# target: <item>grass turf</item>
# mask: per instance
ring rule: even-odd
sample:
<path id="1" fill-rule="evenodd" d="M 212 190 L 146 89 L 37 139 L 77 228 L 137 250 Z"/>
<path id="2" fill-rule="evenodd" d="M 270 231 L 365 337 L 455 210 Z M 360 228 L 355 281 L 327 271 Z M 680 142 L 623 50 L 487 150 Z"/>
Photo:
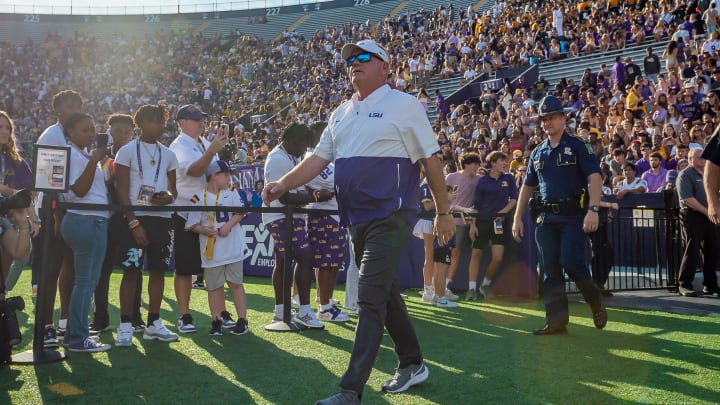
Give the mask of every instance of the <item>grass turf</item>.
<path id="1" fill-rule="evenodd" d="M 720 318 L 684 316 L 667 313 L 609 309 L 609 324 L 603 332 L 594 329 L 588 307 L 572 303 L 569 336 L 534 337 L 529 330 L 544 323 L 542 303 L 462 302 L 457 310 L 428 307 L 413 291 L 407 301 L 430 371 L 429 380 L 404 394 L 388 395 L 380 392 L 381 383 L 390 377 L 396 365 L 392 342 L 386 335 L 364 394 L 364 404 L 559 403 L 717 403 L 720 372 Z M 334 392 L 348 361 L 356 318 L 346 323 L 328 324 L 324 331 L 306 331 L 299 333 L 272 333 L 262 329 L 272 316 L 272 289 L 267 278 L 246 278 L 251 332 L 243 336 L 208 337 L 210 322 L 205 292 L 194 290 L 191 305 L 198 333 L 181 336 L 180 342 L 145 341 L 136 333 L 133 348 L 116 348 L 101 354 L 71 353 L 65 362 L 34 366 L 15 366 L 0 368 L 0 403 L 26 404 L 43 403 L 174 403 L 309 404 Z M 161 317 L 172 330 L 176 317 L 171 277 L 167 278 Z M 24 331 L 23 350 L 31 349 L 31 303 L 20 318 Z M 116 272 L 111 279 L 111 320 L 117 326 L 117 292 L 121 275 Z M 14 292 L 29 297 L 29 272 L 24 273 Z M 115 330 L 102 334 L 103 342 L 114 342 Z M 341 290 L 334 297 L 342 302 Z M 230 312 L 235 312 L 227 295 Z"/>

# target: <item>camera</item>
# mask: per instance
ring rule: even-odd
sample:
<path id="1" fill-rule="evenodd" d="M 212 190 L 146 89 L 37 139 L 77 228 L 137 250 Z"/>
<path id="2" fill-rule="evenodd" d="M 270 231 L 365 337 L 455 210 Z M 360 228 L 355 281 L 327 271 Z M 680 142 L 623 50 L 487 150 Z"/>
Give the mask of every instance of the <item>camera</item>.
<path id="1" fill-rule="evenodd" d="M 22 297 L 16 296 L 0 301 L 0 364 L 9 357 L 9 353 L 11 348 L 20 344 L 22 337 L 17 319 L 16 312 L 24 310 L 25 303 Z"/>
<path id="2" fill-rule="evenodd" d="M 30 190 L 24 190 L 26 189 L 17 191 L 15 194 L 7 197 L 0 197 L 0 216 L 6 215 L 10 209 L 26 208 L 30 206 L 32 201 L 32 195 Z"/>

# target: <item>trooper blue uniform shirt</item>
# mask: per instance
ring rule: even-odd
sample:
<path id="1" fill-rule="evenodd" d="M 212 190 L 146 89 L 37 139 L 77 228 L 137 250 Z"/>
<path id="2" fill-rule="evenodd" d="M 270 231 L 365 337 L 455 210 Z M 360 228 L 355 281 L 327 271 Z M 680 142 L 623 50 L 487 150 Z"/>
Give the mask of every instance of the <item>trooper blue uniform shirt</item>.
<path id="1" fill-rule="evenodd" d="M 538 187 L 543 202 L 554 203 L 570 199 L 576 199 L 579 190 L 587 187 L 589 176 L 594 173 L 600 173 L 599 163 L 591 146 L 582 139 L 563 133 L 559 142 L 553 149 L 547 139 L 532 151 L 524 184 L 533 187 Z M 559 215 L 548 212 L 545 219 L 551 221 Z"/>

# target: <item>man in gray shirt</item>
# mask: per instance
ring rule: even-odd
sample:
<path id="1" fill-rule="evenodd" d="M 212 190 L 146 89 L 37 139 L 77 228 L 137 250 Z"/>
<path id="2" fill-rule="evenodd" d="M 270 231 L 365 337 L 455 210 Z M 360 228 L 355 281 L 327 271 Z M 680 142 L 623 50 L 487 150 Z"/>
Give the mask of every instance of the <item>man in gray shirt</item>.
<path id="1" fill-rule="evenodd" d="M 692 297 L 698 296 L 693 287 L 694 276 L 701 250 L 703 259 L 704 294 L 712 295 L 718 293 L 716 270 L 718 259 L 716 248 L 717 242 L 717 235 L 715 227 L 708 217 L 707 198 L 703 184 L 703 172 L 706 160 L 701 157 L 702 149 L 693 147 L 688 154 L 690 166 L 679 173 L 677 180 L 677 190 L 681 209 L 680 214 L 682 237 L 685 244 L 685 248 L 680 266 L 678 281 L 679 285 L 678 292 L 681 296 Z"/>

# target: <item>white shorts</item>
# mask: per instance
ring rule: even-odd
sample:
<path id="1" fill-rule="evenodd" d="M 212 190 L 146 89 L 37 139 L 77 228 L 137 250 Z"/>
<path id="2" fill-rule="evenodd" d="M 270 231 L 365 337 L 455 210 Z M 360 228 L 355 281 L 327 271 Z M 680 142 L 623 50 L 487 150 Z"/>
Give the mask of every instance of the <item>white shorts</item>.
<path id="1" fill-rule="evenodd" d="M 421 239 L 424 238 L 423 234 L 433 234 L 433 221 L 426 219 L 419 219 L 416 224 L 413 230 L 413 235 Z"/>
<path id="2" fill-rule="evenodd" d="M 228 282 L 239 284 L 243 284 L 243 261 L 236 262 L 214 267 L 206 268 L 204 270 L 204 276 L 207 290 L 209 291 L 221 288 Z"/>

